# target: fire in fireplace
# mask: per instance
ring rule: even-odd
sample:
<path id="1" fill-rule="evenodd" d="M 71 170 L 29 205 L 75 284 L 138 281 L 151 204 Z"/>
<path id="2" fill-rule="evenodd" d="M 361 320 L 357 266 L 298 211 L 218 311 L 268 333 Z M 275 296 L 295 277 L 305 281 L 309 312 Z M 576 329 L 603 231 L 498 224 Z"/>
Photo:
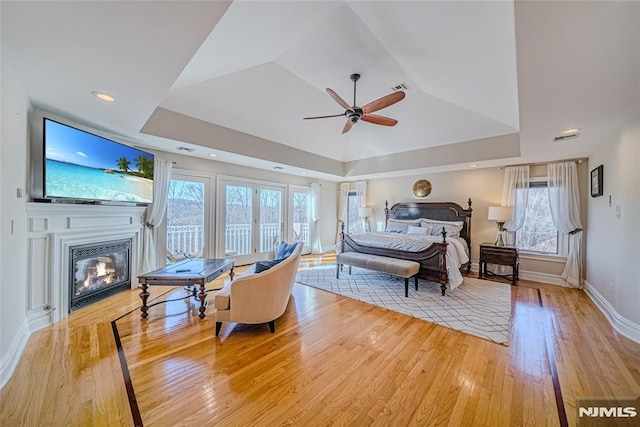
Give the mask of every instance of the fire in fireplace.
<path id="1" fill-rule="evenodd" d="M 130 263 L 131 239 L 127 240 L 116 241 L 70 247 L 70 287 L 69 312 L 110 296 L 116 293 L 130 288 L 131 280 L 129 267 Z"/>

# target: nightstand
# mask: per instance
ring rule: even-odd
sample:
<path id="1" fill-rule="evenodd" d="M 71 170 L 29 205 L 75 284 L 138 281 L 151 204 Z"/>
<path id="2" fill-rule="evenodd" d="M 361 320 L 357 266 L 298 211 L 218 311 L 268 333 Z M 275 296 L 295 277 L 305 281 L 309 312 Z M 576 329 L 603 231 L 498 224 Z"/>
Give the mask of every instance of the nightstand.
<path id="1" fill-rule="evenodd" d="M 482 243 L 480 246 L 479 271 L 479 278 L 483 279 L 485 275 L 492 275 L 502 277 L 511 280 L 511 285 L 516 285 L 516 283 L 519 278 L 519 253 L 517 248 L 513 245 L 497 246 L 492 243 Z M 512 275 L 501 275 L 493 273 L 487 271 L 487 263 L 510 266 L 512 267 Z"/>

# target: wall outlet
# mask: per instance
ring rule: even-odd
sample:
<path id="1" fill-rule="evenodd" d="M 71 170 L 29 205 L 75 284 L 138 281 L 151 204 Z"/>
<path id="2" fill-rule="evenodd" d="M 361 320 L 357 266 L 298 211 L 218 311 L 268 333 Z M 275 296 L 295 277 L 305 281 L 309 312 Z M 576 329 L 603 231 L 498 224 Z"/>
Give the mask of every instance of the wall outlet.
<path id="1" fill-rule="evenodd" d="M 609 292 L 612 293 L 613 291 L 613 282 L 609 282 Z"/>

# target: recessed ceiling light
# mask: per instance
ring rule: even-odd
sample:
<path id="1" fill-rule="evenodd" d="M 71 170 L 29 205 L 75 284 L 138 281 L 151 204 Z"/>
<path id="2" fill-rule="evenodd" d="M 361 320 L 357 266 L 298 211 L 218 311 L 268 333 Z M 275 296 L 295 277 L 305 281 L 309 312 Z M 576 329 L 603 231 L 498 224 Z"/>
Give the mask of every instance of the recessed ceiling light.
<path id="1" fill-rule="evenodd" d="M 216 157 L 218 156 L 214 153 L 210 153 L 209 156 L 212 157 Z"/>
<path id="2" fill-rule="evenodd" d="M 115 97 L 104 92 L 92 91 L 91 94 L 97 98 L 103 101 L 108 102 L 115 102 Z"/>
<path id="3" fill-rule="evenodd" d="M 470 164 L 469 167 L 472 168 L 476 168 L 477 166 L 477 164 Z"/>
<path id="4" fill-rule="evenodd" d="M 571 128 L 573 129 L 568 129 L 562 132 L 562 133 L 566 135 L 567 134 L 573 134 L 578 132 L 581 131 L 581 128 Z"/>

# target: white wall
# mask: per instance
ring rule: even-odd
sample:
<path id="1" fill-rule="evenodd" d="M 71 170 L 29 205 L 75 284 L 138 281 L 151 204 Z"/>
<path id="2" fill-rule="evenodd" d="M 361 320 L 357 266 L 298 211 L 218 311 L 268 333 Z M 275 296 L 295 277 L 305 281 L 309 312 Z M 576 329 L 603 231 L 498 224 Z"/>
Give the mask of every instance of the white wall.
<path id="1" fill-rule="evenodd" d="M 15 366 L 28 337 L 26 313 L 27 253 L 27 233 L 25 203 L 27 198 L 17 198 L 17 188 L 27 189 L 28 142 L 29 138 L 28 117 L 31 111 L 31 105 L 11 65 L 2 57 L 1 70 L 1 101 L 0 178 L 1 195 L 0 200 L 0 387 L 3 386 Z"/>
<path id="2" fill-rule="evenodd" d="M 313 179 L 308 177 L 292 175 L 266 170 L 242 166 L 177 154 L 149 150 L 160 158 L 175 161 L 174 168 L 178 169 L 215 175 L 220 175 L 251 179 L 269 183 L 280 183 L 304 186 L 310 186 L 311 181 L 321 184 L 320 205 L 320 222 L 322 246 L 325 251 L 334 249 L 337 226 L 337 186 L 335 182 Z M 215 204 L 211 205 L 215 213 Z"/>
<path id="3" fill-rule="evenodd" d="M 638 271 L 640 264 L 640 171 L 640 117 L 627 125 L 619 134 L 614 136 L 589 158 L 589 168 L 592 169 L 600 165 L 604 166 L 603 180 L 604 196 L 589 199 L 589 215 L 588 222 L 590 231 L 587 237 L 587 248 L 586 253 L 587 265 L 586 278 L 589 286 L 610 304 L 609 309 L 640 327 L 640 281 Z M 616 217 L 616 206 L 620 206 L 620 216 Z M 608 203 L 611 195 L 611 207 Z"/>

